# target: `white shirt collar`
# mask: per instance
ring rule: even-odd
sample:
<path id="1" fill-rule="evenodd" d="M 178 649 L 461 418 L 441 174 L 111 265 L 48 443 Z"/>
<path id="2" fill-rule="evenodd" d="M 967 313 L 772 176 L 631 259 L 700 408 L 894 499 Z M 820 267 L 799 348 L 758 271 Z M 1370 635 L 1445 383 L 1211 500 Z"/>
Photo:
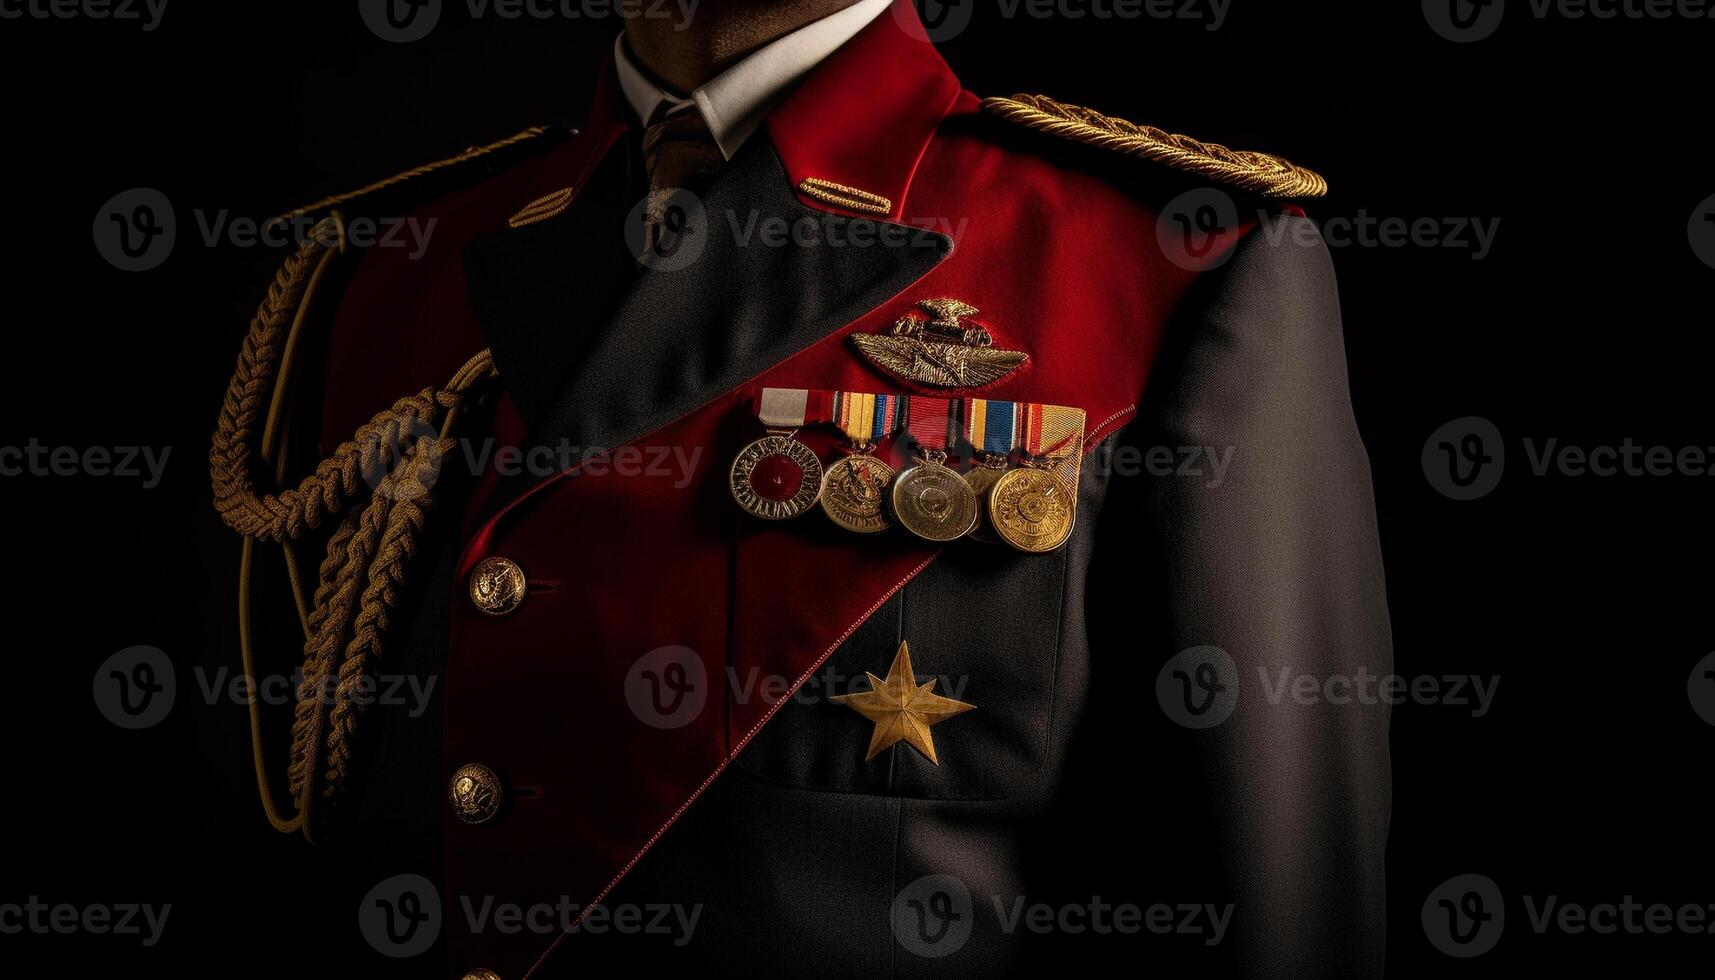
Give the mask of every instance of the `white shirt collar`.
<path id="1" fill-rule="evenodd" d="M 811 71 L 888 8 L 892 0 L 864 0 L 781 37 L 760 48 L 692 92 L 689 99 L 679 98 L 661 89 L 636 66 L 625 46 L 623 35 L 615 41 L 615 61 L 619 84 L 629 104 L 642 120 L 649 121 L 663 102 L 675 105 L 696 104 L 724 156 L 730 159 L 780 100 Z"/>

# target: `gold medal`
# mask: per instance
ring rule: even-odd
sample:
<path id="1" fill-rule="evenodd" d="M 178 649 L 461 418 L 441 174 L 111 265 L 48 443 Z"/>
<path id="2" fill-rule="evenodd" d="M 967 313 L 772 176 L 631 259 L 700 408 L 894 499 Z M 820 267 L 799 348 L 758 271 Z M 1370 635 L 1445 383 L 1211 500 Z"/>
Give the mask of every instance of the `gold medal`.
<path id="1" fill-rule="evenodd" d="M 825 514 L 841 527 L 857 533 L 872 534 L 887 530 L 893 523 L 886 510 L 887 490 L 895 475 L 894 468 L 872 455 L 860 452 L 846 456 L 829 466 L 824 477 L 820 505 Z"/>
<path id="2" fill-rule="evenodd" d="M 1059 548 L 1069 537 L 1075 521 L 1075 506 L 1070 490 L 1059 477 L 1049 470 L 1035 466 L 1026 466 L 1008 472 L 996 482 L 990 492 L 988 503 L 989 516 L 995 531 L 1006 543 L 1026 553 L 1046 553 Z"/>
<path id="3" fill-rule="evenodd" d="M 928 541 L 942 543 L 956 540 L 969 532 L 977 520 L 977 497 L 962 476 L 944 465 L 942 453 L 928 453 L 918 465 L 902 473 L 894 482 L 890 497 L 894 517 L 910 532 Z"/>
<path id="4" fill-rule="evenodd" d="M 733 462 L 730 473 L 729 485 L 734 498 L 742 509 L 755 516 L 771 520 L 780 520 L 800 516 L 815 505 L 822 491 L 823 469 L 819 459 L 810 448 L 788 435 L 772 434 L 745 447 Z"/>
<path id="5" fill-rule="evenodd" d="M 964 474 L 964 479 L 971 488 L 977 501 L 978 519 L 970 534 L 973 539 L 991 544 L 998 544 L 1002 541 L 994 531 L 988 512 L 988 503 L 990 491 L 1006 472 L 1006 460 L 1004 456 L 985 455 L 976 466 Z"/>

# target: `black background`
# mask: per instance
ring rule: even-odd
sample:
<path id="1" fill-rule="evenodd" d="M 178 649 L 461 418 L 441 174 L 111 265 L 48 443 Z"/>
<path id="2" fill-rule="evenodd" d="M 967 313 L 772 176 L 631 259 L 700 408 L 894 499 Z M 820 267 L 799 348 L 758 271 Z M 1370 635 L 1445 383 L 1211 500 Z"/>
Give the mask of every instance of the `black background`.
<path id="1" fill-rule="evenodd" d="M 1706 299 L 1715 275 L 1687 245 L 1687 221 L 1715 187 L 1702 130 L 1713 21 L 1539 20 L 1518 0 L 1493 39 L 1457 46 L 1431 32 L 1416 2 L 1351 4 L 1236 0 L 1218 32 L 1199 21 L 1005 18 L 981 2 L 969 29 L 941 48 L 967 86 L 982 95 L 1039 92 L 1207 139 L 1278 152 L 1327 174 L 1334 191 L 1312 216 L 1501 220 L 1493 253 L 1477 262 L 1468 248 L 1336 248 L 1356 409 L 1375 470 L 1400 674 L 1499 676 L 1493 711 L 1409 704 L 1395 711 L 1390 960 L 1394 975 L 1496 975 L 1523 962 L 1611 969 L 1683 954 L 1708 963 L 1715 936 L 1535 935 L 1518 899 L 1715 903 L 1715 854 L 1705 800 L 1714 730 L 1691 711 L 1685 692 L 1690 666 L 1711 649 L 1710 478 L 1534 475 L 1522 442 L 1710 446 Z M 149 491 L 130 479 L 4 477 L 7 539 L 4 832 L 0 901 L 173 903 L 163 942 L 149 951 L 124 937 L 0 937 L 6 972 L 26 962 L 275 976 L 316 964 L 318 939 L 301 928 L 315 873 L 299 841 L 269 833 L 255 800 L 243 706 L 200 703 L 189 671 L 238 668 L 231 595 L 237 547 L 208 506 L 206 443 L 244 325 L 281 255 L 263 248 L 204 247 L 191 211 L 262 217 L 544 121 L 576 125 L 616 21 L 470 19 L 457 3 L 428 40 L 399 46 L 376 39 L 350 3 L 174 3 L 157 29 L 87 20 L 0 20 L 0 69 L 6 107 L 4 274 L 8 371 L 0 392 L 0 445 L 172 446 L 165 482 Z M 109 725 L 89 697 L 96 665 L 138 643 L 167 650 L 186 689 L 168 722 L 137 734 Z M 1491 876 L 1508 896 L 1506 931 L 1495 953 L 1458 962 L 1431 948 L 1418 919 L 1425 896 L 1446 878 L 1469 871 Z M 159 270 L 129 274 L 110 267 L 92 245 L 91 220 L 109 197 L 136 186 L 162 190 L 180 214 L 179 246 Z M 1432 490 L 1419 459 L 1430 432 L 1461 415 L 1489 418 L 1506 437 L 1507 473 L 1490 496 L 1457 503 Z"/>

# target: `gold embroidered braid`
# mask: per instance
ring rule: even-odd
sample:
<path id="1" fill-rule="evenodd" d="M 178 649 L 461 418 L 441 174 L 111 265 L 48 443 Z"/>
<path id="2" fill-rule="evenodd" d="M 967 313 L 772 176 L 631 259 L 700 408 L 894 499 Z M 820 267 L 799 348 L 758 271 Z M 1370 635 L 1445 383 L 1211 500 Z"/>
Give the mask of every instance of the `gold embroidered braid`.
<path id="1" fill-rule="evenodd" d="M 212 490 L 217 513 L 247 541 L 240 590 L 245 671 L 254 680 L 249 623 L 249 557 L 254 541 L 274 541 L 288 547 L 331 517 L 339 518 L 317 572 L 317 585 L 304 617 L 304 657 L 287 758 L 287 791 L 294 812 L 289 818 L 277 812 L 264 760 L 259 715 L 252 704 L 252 729 L 259 787 L 271 824 L 285 832 L 300 831 L 313 841 L 324 831 L 348 781 L 369 670 L 380 660 L 434 501 L 434 483 L 453 444 L 454 425 L 471 390 L 496 377 L 489 351 L 478 352 L 442 389 L 429 388 L 399 400 L 369 421 L 294 487 L 266 493 L 257 490 L 254 471 L 277 455 L 292 352 L 321 275 L 344 244 L 344 223 L 337 213 L 317 225 L 304 245 L 285 261 L 252 320 L 222 406 L 210 453 Z"/>
<path id="2" fill-rule="evenodd" d="M 1327 194 L 1327 181 L 1317 173 L 1268 153 L 1241 151 L 1102 114 L 1090 109 L 1057 101 L 1045 96 L 1020 94 L 1007 98 L 994 97 L 982 100 L 982 107 L 999 117 L 1044 132 L 1153 161 L 1271 197 L 1314 198 Z"/>

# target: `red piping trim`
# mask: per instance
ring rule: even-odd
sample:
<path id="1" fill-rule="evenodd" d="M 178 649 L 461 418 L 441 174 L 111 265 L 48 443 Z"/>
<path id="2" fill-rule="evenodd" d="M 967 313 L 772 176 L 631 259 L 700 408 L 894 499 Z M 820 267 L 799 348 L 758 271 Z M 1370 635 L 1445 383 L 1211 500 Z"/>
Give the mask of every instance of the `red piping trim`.
<path id="1" fill-rule="evenodd" d="M 528 980 L 558 948 L 565 939 L 607 896 L 666 832 L 720 775 L 783 705 L 789 702 L 837 649 L 890 599 L 938 558 L 945 549 L 938 549 L 883 595 L 830 645 L 796 680 L 790 692 L 777 701 L 738 742 L 720 764 L 654 834 L 595 898 L 532 965 L 524 976 Z"/>

